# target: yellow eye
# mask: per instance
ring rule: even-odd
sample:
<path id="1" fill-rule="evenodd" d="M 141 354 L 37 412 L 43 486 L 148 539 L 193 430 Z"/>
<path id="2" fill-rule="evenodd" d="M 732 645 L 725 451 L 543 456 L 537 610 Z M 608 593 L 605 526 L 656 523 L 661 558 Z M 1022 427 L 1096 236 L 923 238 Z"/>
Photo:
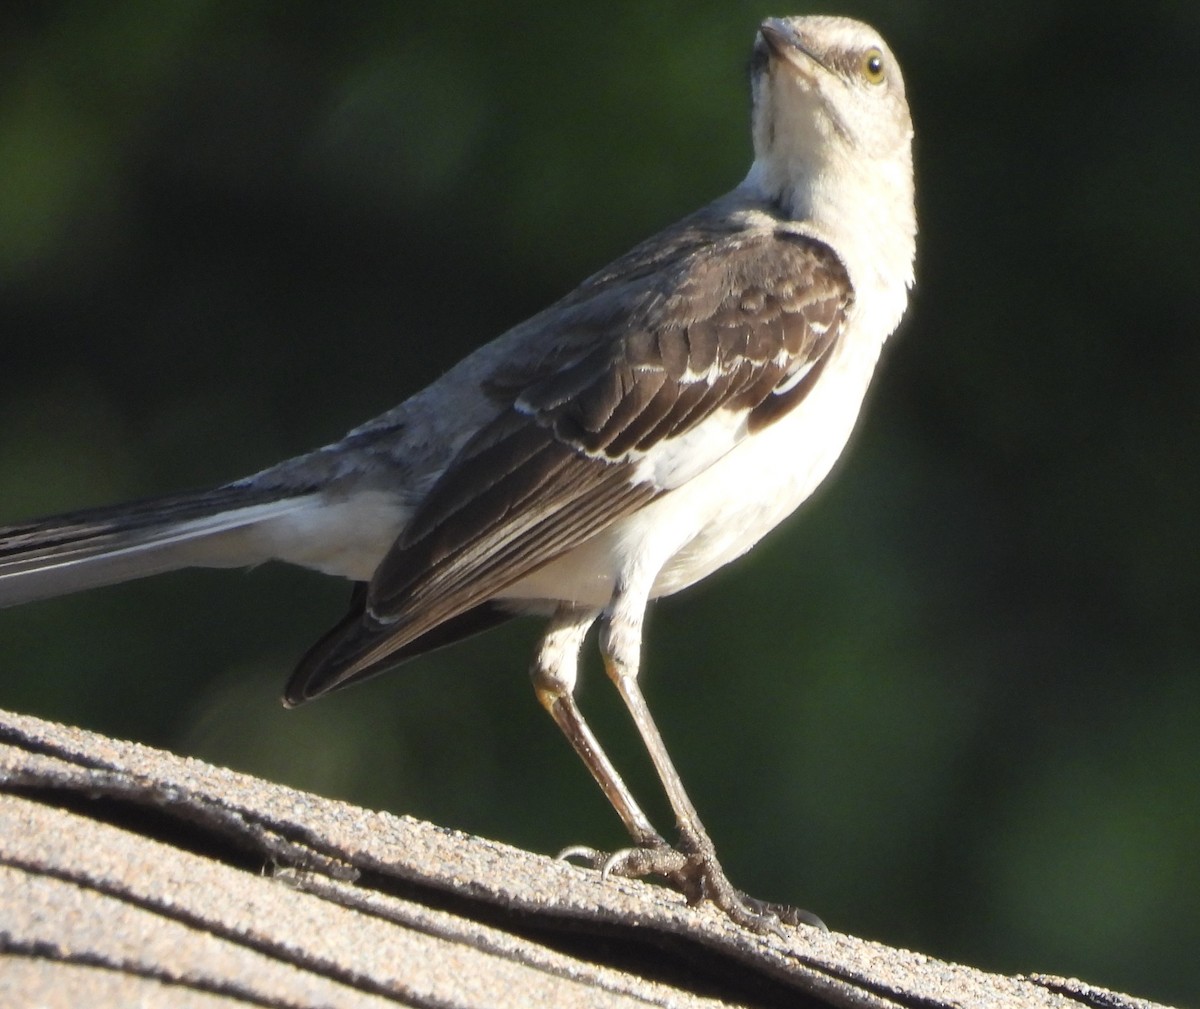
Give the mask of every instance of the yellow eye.
<path id="1" fill-rule="evenodd" d="M 860 61 L 860 71 L 864 79 L 872 85 L 878 85 L 883 83 L 886 77 L 883 52 L 879 49 L 873 47 L 865 52 Z"/>

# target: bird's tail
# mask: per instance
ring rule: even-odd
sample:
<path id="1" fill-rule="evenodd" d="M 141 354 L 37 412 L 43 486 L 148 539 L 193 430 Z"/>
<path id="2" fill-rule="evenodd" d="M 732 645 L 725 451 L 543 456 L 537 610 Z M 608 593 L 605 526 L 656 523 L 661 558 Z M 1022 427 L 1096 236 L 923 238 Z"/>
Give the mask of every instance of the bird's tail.
<path id="1" fill-rule="evenodd" d="M 209 490 L 69 513 L 0 528 L 0 608 L 192 566 L 231 567 L 251 565 L 271 558 L 254 533 L 266 523 L 312 504 L 312 488 L 285 489 L 240 482 Z"/>

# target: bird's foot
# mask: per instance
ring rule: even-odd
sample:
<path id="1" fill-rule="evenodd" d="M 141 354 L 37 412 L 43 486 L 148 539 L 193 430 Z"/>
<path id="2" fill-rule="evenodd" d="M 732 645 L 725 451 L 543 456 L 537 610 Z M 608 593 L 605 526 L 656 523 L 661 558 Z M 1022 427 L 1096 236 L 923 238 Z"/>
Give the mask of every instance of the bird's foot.
<path id="1" fill-rule="evenodd" d="M 673 847 L 660 837 L 653 838 L 640 845 L 608 853 L 584 846 L 573 846 L 559 853 L 559 859 L 577 858 L 600 870 L 605 879 L 610 875 L 633 878 L 655 875 L 666 879 L 694 905 L 707 900 L 718 906 L 734 923 L 760 934 L 771 933 L 783 937 L 782 925 L 807 925 L 828 931 L 820 918 L 808 911 L 751 897 L 733 886 L 717 860 L 711 840 L 704 833 L 682 830 L 679 847 Z"/>

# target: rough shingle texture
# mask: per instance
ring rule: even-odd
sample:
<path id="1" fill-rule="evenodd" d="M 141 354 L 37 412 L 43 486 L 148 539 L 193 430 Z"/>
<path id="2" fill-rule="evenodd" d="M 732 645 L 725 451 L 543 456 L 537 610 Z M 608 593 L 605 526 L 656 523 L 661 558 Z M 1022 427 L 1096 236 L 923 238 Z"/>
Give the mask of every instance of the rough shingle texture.
<path id="1" fill-rule="evenodd" d="M 0 1005 L 51 1007 L 362 1007 L 586 1007 L 838 1006 L 1121 1007 L 1153 1009 L 1152 1004 L 1061 978 L 999 976 L 805 926 L 779 937 L 748 934 L 711 908 L 688 906 L 671 890 L 634 881 L 602 880 L 598 873 L 414 820 L 349 806 L 152 749 L 25 717 L 0 713 Z"/>

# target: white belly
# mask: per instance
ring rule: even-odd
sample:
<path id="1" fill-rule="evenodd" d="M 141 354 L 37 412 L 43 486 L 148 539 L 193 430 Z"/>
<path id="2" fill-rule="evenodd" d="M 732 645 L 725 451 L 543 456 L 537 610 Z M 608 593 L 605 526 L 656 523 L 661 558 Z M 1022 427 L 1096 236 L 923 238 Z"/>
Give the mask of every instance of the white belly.
<path id="1" fill-rule="evenodd" d="M 851 346 L 831 360 L 813 389 L 798 407 L 774 424 L 739 442 L 733 449 L 698 475 L 505 591 L 506 598 L 570 601 L 600 607 L 609 602 L 616 579 L 650 563 L 655 571 L 651 597 L 671 594 L 693 584 L 748 550 L 808 498 L 833 467 L 852 432 L 880 350 L 872 340 L 865 345 Z"/>

